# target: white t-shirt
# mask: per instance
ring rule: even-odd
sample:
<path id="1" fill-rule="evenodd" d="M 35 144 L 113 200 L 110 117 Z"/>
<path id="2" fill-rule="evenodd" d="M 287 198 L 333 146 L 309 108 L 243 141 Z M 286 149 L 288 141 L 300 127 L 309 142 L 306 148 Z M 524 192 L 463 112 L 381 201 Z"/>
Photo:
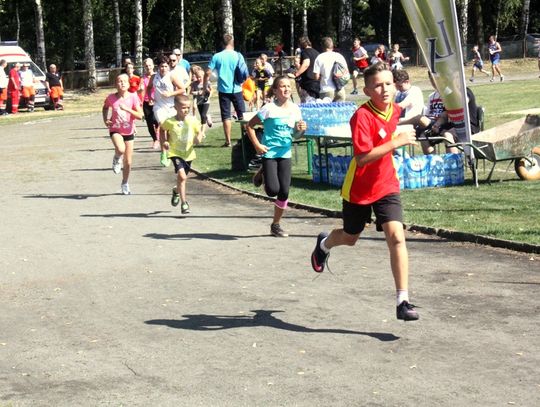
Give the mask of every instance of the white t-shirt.
<path id="1" fill-rule="evenodd" d="M 336 61 L 340 62 L 343 66 L 347 67 L 347 63 L 344 57 L 340 53 L 332 51 L 327 51 L 318 55 L 315 59 L 313 69 L 313 73 L 320 74 L 320 92 L 326 92 L 335 91 L 335 86 L 332 79 L 332 70 L 333 66 Z"/>
<path id="2" fill-rule="evenodd" d="M 407 119 L 411 118 L 415 116 L 423 114 L 424 108 L 424 101 L 422 92 L 420 88 L 416 86 L 411 86 L 408 90 L 404 92 L 398 91 L 395 98 L 396 102 L 400 104 L 400 105 L 404 111 L 402 118 Z"/>
<path id="3" fill-rule="evenodd" d="M 443 113 L 445 109 L 443 101 L 441 96 L 438 91 L 435 91 L 428 96 L 428 102 L 423 113 L 430 118 L 437 118 Z"/>

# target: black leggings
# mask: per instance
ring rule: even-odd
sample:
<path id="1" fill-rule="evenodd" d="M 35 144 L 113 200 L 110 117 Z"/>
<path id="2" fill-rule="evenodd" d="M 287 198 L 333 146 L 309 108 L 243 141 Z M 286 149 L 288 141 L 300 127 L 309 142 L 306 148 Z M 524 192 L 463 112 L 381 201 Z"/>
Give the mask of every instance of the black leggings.
<path id="1" fill-rule="evenodd" d="M 273 197 L 277 196 L 277 200 L 284 201 L 288 199 L 290 183 L 291 183 L 291 158 L 263 158 L 262 162 L 264 179 L 265 191 L 269 197 Z"/>
<path id="2" fill-rule="evenodd" d="M 197 104 L 197 106 L 201 119 L 201 124 L 206 124 L 207 120 L 207 116 L 209 108 L 209 103 L 200 103 L 202 104 Z"/>
<path id="3" fill-rule="evenodd" d="M 150 105 L 149 102 L 143 102 L 143 111 L 148 130 L 153 140 L 155 141 L 157 140 L 155 128 L 158 124 L 154 116 L 153 110 L 153 106 Z"/>

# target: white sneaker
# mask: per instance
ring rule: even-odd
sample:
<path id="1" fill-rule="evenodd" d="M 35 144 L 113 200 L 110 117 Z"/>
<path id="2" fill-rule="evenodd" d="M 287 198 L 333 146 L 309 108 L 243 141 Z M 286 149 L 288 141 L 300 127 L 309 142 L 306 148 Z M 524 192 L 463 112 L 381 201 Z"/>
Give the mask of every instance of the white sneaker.
<path id="1" fill-rule="evenodd" d="M 131 193 L 128 183 L 122 183 L 121 186 L 121 191 L 123 195 L 130 195 Z"/>
<path id="2" fill-rule="evenodd" d="M 113 172 L 116 174 L 120 173 L 121 172 L 121 168 L 122 156 L 119 157 L 113 156 L 112 167 Z"/>

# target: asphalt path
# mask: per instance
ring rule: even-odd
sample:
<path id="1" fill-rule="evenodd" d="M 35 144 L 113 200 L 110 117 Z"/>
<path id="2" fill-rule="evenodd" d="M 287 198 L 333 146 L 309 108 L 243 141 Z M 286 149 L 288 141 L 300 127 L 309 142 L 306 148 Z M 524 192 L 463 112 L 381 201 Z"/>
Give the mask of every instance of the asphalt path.
<path id="1" fill-rule="evenodd" d="M 170 206 L 170 190 L 174 183 L 173 169 L 159 167 L 159 154 L 150 149 L 150 140 L 142 124 L 136 142 L 130 196 L 120 196 L 120 177 L 110 170 L 113 149 L 98 114 L 2 126 L 0 288 L 0 406 L 525 406 L 540 405 L 539 285 L 540 261 L 533 255 L 450 241 L 407 231 L 411 268 L 411 301 L 420 307 L 420 321 L 404 323 L 395 319 L 395 297 L 384 236 L 370 227 L 355 247 L 335 248 L 330 259 L 331 272 L 316 276 L 308 262 L 318 232 L 339 226 L 340 220 L 301 210 L 289 209 L 282 224 L 291 235 L 285 240 L 269 236 L 272 205 L 193 175 L 188 180 L 188 195 L 192 210 L 187 216 Z"/>

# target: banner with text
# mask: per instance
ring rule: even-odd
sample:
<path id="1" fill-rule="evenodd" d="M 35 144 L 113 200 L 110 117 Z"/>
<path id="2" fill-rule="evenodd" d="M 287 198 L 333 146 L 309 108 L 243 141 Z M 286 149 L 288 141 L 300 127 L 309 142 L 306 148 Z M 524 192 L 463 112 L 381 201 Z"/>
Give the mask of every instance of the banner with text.
<path id="1" fill-rule="evenodd" d="M 466 88 L 463 61 L 455 3 L 453 0 L 401 0 L 418 45 L 422 52 L 441 95 L 450 120 L 454 123 L 456 132 L 459 142 L 468 143 L 471 139 L 470 121 L 467 106 Z M 468 155 L 472 154 L 470 148 L 464 149 Z"/>

